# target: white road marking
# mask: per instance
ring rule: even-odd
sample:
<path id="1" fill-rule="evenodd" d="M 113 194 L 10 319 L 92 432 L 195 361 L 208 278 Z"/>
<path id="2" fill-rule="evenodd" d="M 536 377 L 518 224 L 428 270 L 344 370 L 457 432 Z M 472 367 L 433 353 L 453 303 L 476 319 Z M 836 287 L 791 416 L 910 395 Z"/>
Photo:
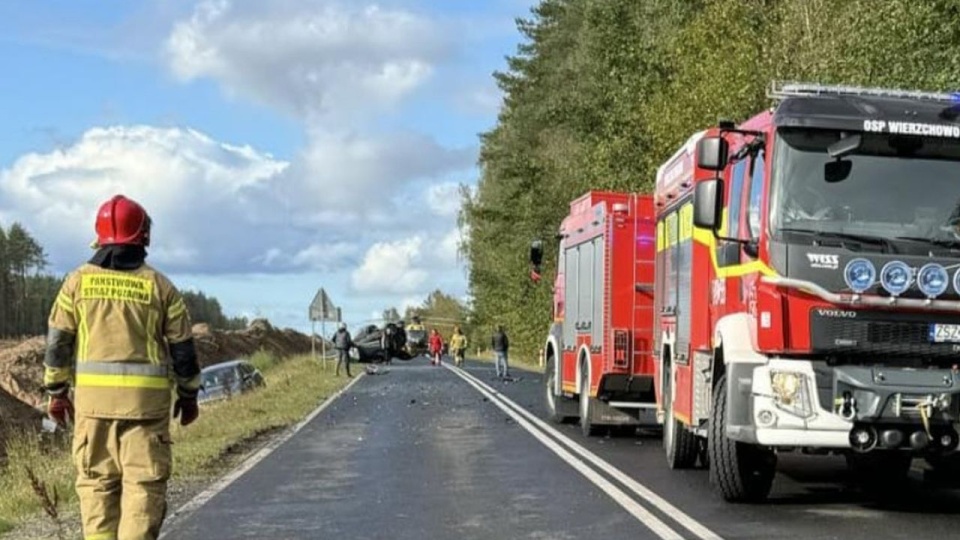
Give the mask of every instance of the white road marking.
<path id="1" fill-rule="evenodd" d="M 575 442 L 552 427 L 496 390 L 465 371 L 451 366 L 444 365 L 469 381 L 477 384 L 486 389 L 488 393 L 494 394 L 494 399 L 501 400 L 510 408 L 532 422 L 542 430 L 551 435 L 575 453 L 582 457 L 619 482 L 637 495 L 663 512 L 702 540 L 723 540 L 720 536 L 661 497 L 592 452 Z"/>
<path id="2" fill-rule="evenodd" d="M 616 502 L 647 527 L 661 538 L 665 540 L 684 540 L 681 536 L 661 520 L 608 480 L 596 472 L 581 460 L 572 455 L 557 443 L 533 427 L 533 425 L 502 402 L 503 397 L 496 395 L 481 382 L 473 380 L 470 376 L 464 375 L 463 371 L 444 364 L 449 369 L 488 398 L 495 405 L 503 411 L 539 441 L 608 495 Z"/>
<path id="3" fill-rule="evenodd" d="M 362 372 L 348 384 L 323 402 L 306 417 L 287 432 L 266 444 L 259 450 L 243 461 L 240 465 L 218 480 L 208 488 L 180 507 L 164 521 L 164 530 L 157 540 L 164 538 L 172 526 L 198 509 L 269 455 L 308 424 L 339 397 L 345 393 L 361 379 L 366 374 Z"/>

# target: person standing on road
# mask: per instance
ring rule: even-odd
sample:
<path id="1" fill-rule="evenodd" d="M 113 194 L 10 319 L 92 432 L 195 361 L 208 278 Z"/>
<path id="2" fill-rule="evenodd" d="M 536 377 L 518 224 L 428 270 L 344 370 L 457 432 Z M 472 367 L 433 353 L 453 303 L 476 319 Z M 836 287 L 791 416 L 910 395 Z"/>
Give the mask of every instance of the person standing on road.
<path id="1" fill-rule="evenodd" d="M 509 340 L 502 325 L 498 325 L 496 332 L 492 335 L 491 344 L 495 357 L 495 366 L 497 377 L 502 379 L 509 377 L 508 364 L 508 358 Z"/>
<path id="2" fill-rule="evenodd" d="M 345 323 L 341 322 L 333 340 L 334 346 L 337 351 L 338 358 L 336 366 L 335 374 L 338 378 L 342 364 L 345 368 L 347 377 L 352 377 L 350 370 L 350 363 L 349 350 L 353 345 L 352 338 Z"/>
<path id="3" fill-rule="evenodd" d="M 157 539 L 166 514 L 166 490 L 172 467 L 170 427 L 171 413 L 186 427 L 199 417 L 197 398 L 200 385 L 200 372 L 187 305 L 170 279 L 144 262 L 150 242 L 151 219 L 140 204 L 119 194 L 100 205 L 95 224 L 97 239 L 93 258 L 68 274 L 50 311 L 44 364 L 44 388 L 49 397 L 48 415 L 62 427 L 75 420 L 72 453 L 78 474 L 75 487 L 79 498 L 83 534 L 86 539 Z M 75 409 L 70 397 L 70 381 L 74 382 Z M 177 399 L 172 405 L 172 383 L 176 386 Z"/>
<path id="4" fill-rule="evenodd" d="M 465 352 L 467 345 L 467 340 L 465 335 L 463 335 L 459 326 L 455 326 L 453 334 L 450 339 L 449 346 L 451 352 L 454 356 L 456 366 L 462 367 L 464 362 Z"/>
<path id="5" fill-rule="evenodd" d="M 442 337 L 434 327 L 431 331 L 429 342 L 429 349 L 431 357 L 431 364 L 439 366 L 441 363 L 441 359 L 443 351 L 443 341 Z"/>

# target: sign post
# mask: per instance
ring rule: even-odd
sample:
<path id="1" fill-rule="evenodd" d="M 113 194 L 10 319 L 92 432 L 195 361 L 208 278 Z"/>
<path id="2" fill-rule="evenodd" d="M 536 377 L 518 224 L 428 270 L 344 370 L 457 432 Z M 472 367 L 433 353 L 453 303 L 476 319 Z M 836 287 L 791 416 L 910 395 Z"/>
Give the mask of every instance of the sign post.
<path id="1" fill-rule="evenodd" d="M 326 361 L 325 322 L 328 320 L 340 321 L 340 309 L 335 306 L 332 302 L 324 289 L 320 288 L 317 292 L 309 307 L 309 315 L 312 325 L 312 331 L 315 336 L 315 321 L 321 321 L 321 350 L 323 369 L 326 370 Z M 315 345 L 312 344 L 312 353 L 315 359 Z"/>

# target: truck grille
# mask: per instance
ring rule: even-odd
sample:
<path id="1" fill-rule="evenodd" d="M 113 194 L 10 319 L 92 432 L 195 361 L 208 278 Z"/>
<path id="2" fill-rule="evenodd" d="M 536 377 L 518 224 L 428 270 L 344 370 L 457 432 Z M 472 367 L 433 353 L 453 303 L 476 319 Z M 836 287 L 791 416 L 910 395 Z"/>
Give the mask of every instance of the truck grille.
<path id="1" fill-rule="evenodd" d="M 831 317 L 820 315 L 815 308 L 810 315 L 811 338 L 812 348 L 817 352 L 850 355 L 893 356 L 908 356 L 920 358 L 960 358 L 960 344 L 942 343 L 932 343 L 929 338 L 930 323 L 960 324 L 960 317 L 924 314 L 895 314 L 858 311 L 856 318 Z"/>

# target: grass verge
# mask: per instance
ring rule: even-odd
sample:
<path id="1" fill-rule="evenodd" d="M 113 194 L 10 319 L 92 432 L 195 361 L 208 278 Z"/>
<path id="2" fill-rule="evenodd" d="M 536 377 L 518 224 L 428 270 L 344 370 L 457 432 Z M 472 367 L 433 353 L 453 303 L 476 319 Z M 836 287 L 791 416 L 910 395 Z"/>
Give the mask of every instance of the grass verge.
<path id="1" fill-rule="evenodd" d="M 73 487 L 75 471 L 70 455 L 70 441 L 68 435 L 42 436 L 15 431 L 6 442 L 7 461 L 0 473 L 0 493 L 4 493 L 0 500 L 0 532 L 12 530 L 17 523 L 41 512 L 43 507 L 41 499 L 34 490 L 28 471 L 32 471 L 41 482 L 45 484 L 51 497 L 57 492 L 60 507 L 64 507 L 76 505 L 76 497 Z"/>
<path id="2" fill-rule="evenodd" d="M 181 427 L 176 421 L 171 425 L 174 459 L 174 481 L 213 477 L 235 462 L 231 457 L 248 449 L 246 444 L 261 435 L 287 427 L 301 420 L 322 401 L 344 386 L 350 380 L 345 377 L 334 378 L 332 366 L 325 371 L 307 355 L 280 362 L 275 358 L 260 358 L 259 362 L 267 384 L 265 388 L 251 393 L 235 396 L 231 400 L 202 405 L 199 419 L 188 427 Z M 18 433 L 7 441 L 8 460 L 0 471 L 0 534 L 11 530 L 18 524 L 43 514 L 42 503 L 29 480 L 28 467 L 52 492 L 55 488 L 59 496 L 59 510 L 66 515 L 78 512 L 77 500 L 73 487 L 75 472 L 70 455 L 69 436 L 42 438 L 35 434 Z"/>
<path id="3" fill-rule="evenodd" d="M 201 417 L 187 428 L 174 423 L 171 429 L 174 446 L 174 476 L 193 476 L 215 473 L 222 469 L 221 457 L 235 452 L 236 446 L 261 434 L 291 425 L 302 419 L 322 401 L 346 384 L 350 380 L 344 377 L 334 378 L 332 366 L 325 373 L 318 363 L 308 357 L 297 357 L 263 369 L 267 385 L 263 390 L 234 397 L 228 401 L 215 402 L 201 406 Z"/>

